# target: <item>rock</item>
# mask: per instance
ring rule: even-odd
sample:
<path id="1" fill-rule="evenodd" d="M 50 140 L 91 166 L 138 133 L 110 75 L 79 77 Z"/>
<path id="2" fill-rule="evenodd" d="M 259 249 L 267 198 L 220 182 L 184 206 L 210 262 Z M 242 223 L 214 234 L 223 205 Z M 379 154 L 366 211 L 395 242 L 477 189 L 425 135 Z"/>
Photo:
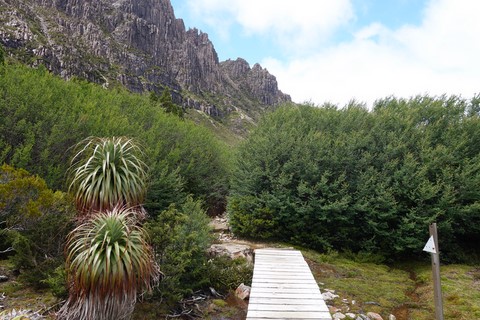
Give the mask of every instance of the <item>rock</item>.
<path id="1" fill-rule="evenodd" d="M 392 314 L 389 315 L 389 320 L 396 320 L 396 317 Z"/>
<path id="2" fill-rule="evenodd" d="M 332 315 L 333 314 L 337 312 L 341 310 L 339 309 L 334 306 L 328 306 L 329 311 Z"/>
<path id="3" fill-rule="evenodd" d="M 241 283 L 237 289 L 235 291 L 235 296 L 243 300 L 244 300 L 250 296 L 251 287 L 248 286 Z"/>
<path id="4" fill-rule="evenodd" d="M 9 280 L 9 277 L 4 275 L 0 275 L 0 282 L 5 282 Z"/>
<path id="5" fill-rule="evenodd" d="M 249 262 L 253 262 L 253 250 L 249 246 L 240 244 L 232 243 L 224 243 L 222 244 L 213 244 L 208 250 L 208 254 L 213 257 L 224 255 L 229 256 L 231 259 L 244 258 Z"/>
<path id="6" fill-rule="evenodd" d="M 332 315 L 333 320 L 334 319 L 345 319 L 346 317 L 345 315 L 339 312 L 338 312 Z"/>
<path id="7" fill-rule="evenodd" d="M 348 318 L 355 319 L 355 314 L 353 313 L 347 313 L 345 314 Z"/>
<path id="8" fill-rule="evenodd" d="M 229 227 L 228 222 L 226 218 L 218 217 L 217 217 L 210 221 L 209 225 L 215 233 L 216 232 L 225 231 L 229 231 Z"/>
<path id="9" fill-rule="evenodd" d="M 355 320 L 371 320 L 370 318 L 363 314 L 359 314 Z"/>
<path id="10" fill-rule="evenodd" d="M 333 293 L 329 291 L 325 291 L 327 292 L 322 293 L 323 300 L 327 301 L 332 300 L 339 297 L 340 296 L 336 295 Z"/>
<path id="11" fill-rule="evenodd" d="M 383 320 L 383 319 L 378 313 L 372 312 L 368 312 L 367 315 L 369 319 L 374 320 Z"/>

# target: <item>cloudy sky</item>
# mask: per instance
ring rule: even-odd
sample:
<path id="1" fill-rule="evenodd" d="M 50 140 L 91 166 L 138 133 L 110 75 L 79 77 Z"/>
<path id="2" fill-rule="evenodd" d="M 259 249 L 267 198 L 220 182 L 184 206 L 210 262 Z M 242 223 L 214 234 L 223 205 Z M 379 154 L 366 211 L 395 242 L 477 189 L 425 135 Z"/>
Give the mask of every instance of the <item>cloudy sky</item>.
<path id="1" fill-rule="evenodd" d="M 195 27 L 208 34 L 221 60 L 243 58 L 251 64 L 259 63 L 277 78 L 280 90 L 291 95 L 295 102 L 312 102 L 316 104 L 327 102 L 343 105 L 353 99 L 370 105 L 377 99 L 393 95 L 397 97 L 408 97 L 420 94 L 438 95 L 445 94 L 454 94 L 469 98 L 480 91 L 480 1 L 476 0 L 171 0 L 177 18 L 183 18 L 187 28 Z"/>

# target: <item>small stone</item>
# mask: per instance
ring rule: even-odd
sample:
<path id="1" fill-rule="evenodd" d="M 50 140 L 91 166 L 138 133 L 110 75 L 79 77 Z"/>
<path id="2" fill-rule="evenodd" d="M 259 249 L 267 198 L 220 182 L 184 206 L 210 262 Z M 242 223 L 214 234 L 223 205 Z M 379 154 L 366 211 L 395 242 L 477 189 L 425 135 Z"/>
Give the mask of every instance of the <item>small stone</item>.
<path id="1" fill-rule="evenodd" d="M 328 306 L 329 312 L 333 314 L 339 311 L 339 309 L 334 306 Z"/>
<path id="2" fill-rule="evenodd" d="M 334 319 L 345 319 L 346 317 L 345 315 L 339 312 L 338 312 L 332 315 L 333 320 Z"/>
<path id="3" fill-rule="evenodd" d="M 367 316 L 363 314 L 359 314 L 355 320 L 370 320 L 368 316 L 367 318 Z"/>
<path id="4" fill-rule="evenodd" d="M 2 275 L 0 275 L 0 282 L 4 282 L 9 280 L 8 276 Z"/>
<path id="5" fill-rule="evenodd" d="M 237 289 L 235 291 L 235 295 L 239 298 L 243 300 L 244 300 L 249 297 L 251 289 L 251 287 L 247 286 L 242 283 L 241 283 Z"/>
<path id="6" fill-rule="evenodd" d="M 351 304 L 354 305 L 356 304 L 356 300 L 352 300 Z"/>
<path id="7" fill-rule="evenodd" d="M 367 315 L 371 320 L 383 320 L 383 319 L 378 313 L 372 312 L 368 312 Z"/>
<path id="8" fill-rule="evenodd" d="M 342 302 L 348 304 L 348 299 L 342 299 Z"/>
<path id="9" fill-rule="evenodd" d="M 346 316 L 349 318 L 354 319 L 355 318 L 355 314 L 353 313 L 346 313 Z"/>
<path id="10" fill-rule="evenodd" d="M 389 315 L 389 320 L 396 320 L 396 317 L 392 314 Z"/>
<path id="11" fill-rule="evenodd" d="M 334 299 L 340 296 L 334 294 L 331 292 L 327 291 L 327 292 L 322 293 L 322 296 L 325 301 L 333 300 Z"/>

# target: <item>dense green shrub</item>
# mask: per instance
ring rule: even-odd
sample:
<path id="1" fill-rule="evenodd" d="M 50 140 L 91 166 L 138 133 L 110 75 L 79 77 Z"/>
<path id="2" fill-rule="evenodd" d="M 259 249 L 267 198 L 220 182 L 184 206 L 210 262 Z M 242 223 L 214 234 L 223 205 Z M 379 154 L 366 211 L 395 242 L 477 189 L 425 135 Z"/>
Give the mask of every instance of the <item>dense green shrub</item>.
<path id="1" fill-rule="evenodd" d="M 46 287 L 44 280 L 52 276 L 58 266 L 62 265 L 64 260 L 63 253 L 66 236 L 73 227 L 71 220 L 74 214 L 74 208 L 70 199 L 62 192 L 55 192 L 47 188 L 46 182 L 37 176 L 30 175 L 27 171 L 21 169 L 17 170 L 10 166 L 4 164 L 0 169 L 0 219 L 2 223 L 2 229 L 0 233 L 2 250 L 13 248 L 10 258 L 16 270 L 20 271 L 21 279 L 36 287 Z"/>
<path id="2" fill-rule="evenodd" d="M 206 251 L 212 241 L 208 218 L 199 201 L 188 196 L 183 204 L 177 205 L 172 204 L 168 209 L 160 213 L 153 219 L 147 222 L 145 226 L 149 233 L 155 253 L 155 258 L 164 276 L 155 294 L 172 303 L 176 302 L 186 295 L 190 294 L 194 291 L 205 287 L 209 283 L 205 273 L 207 260 Z"/>
<path id="3" fill-rule="evenodd" d="M 418 255 L 428 237 L 428 223 L 438 221 L 442 253 L 449 259 L 463 259 L 462 255 L 469 251 L 479 251 L 474 244 L 480 242 L 480 132 L 479 99 L 465 100 L 456 97 L 446 98 L 415 97 L 409 100 L 390 98 L 377 101 L 372 112 L 354 103 L 341 110 L 329 105 L 319 108 L 308 106 L 284 107 L 266 117 L 238 151 L 229 204 L 229 211 L 233 230 L 244 236 L 263 238 L 275 238 L 322 250 L 330 249 L 377 253 L 392 258 Z"/>
<path id="4" fill-rule="evenodd" d="M 232 259 L 227 256 L 218 256 L 208 261 L 205 276 L 208 280 L 209 287 L 213 288 L 218 292 L 225 295 L 230 291 L 235 289 L 242 283 L 251 286 L 253 271 L 253 264 L 248 264 L 247 260 L 238 258 L 236 259 Z"/>
<path id="5" fill-rule="evenodd" d="M 150 182 L 153 187 L 147 196 L 147 203 L 154 203 L 159 210 L 167 209 L 170 203 L 164 200 L 183 201 L 186 194 L 192 194 L 196 197 L 202 199 L 211 210 L 225 205 L 228 188 L 229 157 L 227 148 L 208 130 L 188 120 L 183 120 L 172 113 L 166 113 L 160 103 L 146 95 L 133 94 L 121 89 L 106 90 L 96 85 L 77 80 L 65 81 L 51 74 L 44 68 L 33 69 L 20 65 L 6 63 L 5 74 L 0 77 L 0 163 L 6 163 L 23 168 L 44 178 L 51 187 L 66 191 L 65 174 L 74 150 L 70 147 L 90 136 L 128 136 L 142 143 L 150 173 Z M 168 184 L 177 178 L 181 183 L 170 189 Z"/>

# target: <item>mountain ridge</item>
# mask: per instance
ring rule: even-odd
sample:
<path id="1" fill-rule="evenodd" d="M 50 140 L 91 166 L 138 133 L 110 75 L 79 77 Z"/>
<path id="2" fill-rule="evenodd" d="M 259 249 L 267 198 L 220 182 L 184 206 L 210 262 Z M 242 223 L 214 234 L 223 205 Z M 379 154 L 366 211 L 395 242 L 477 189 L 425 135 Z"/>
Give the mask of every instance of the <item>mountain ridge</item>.
<path id="1" fill-rule="evenodd" d="M 242 58 L 220 62 L 216 51 L 207 34 L 195 28 L 186 29 L 183 20 L 176 18 L 170 0 L 28 0 L 0 0 L 0 44 L 4 46 L 9 54 L 32 66 L 43 64 L 51 71 L 67 79 L 77 77 L 100 84 L 105 87 L 124 86 L 134 92 L 153 91 L 157 93 L 162 92 L 166 87 L 170 88 L 175 102 L 183 107 L 199 110 L 215 118 L 232 123 L 255 121 L 264 110 L 292 100 L 290 96 L 279 90 L 276 78 L 258 64 L 251 66 Z M 242 132 L 242 123 L 233 129 Z"/>

